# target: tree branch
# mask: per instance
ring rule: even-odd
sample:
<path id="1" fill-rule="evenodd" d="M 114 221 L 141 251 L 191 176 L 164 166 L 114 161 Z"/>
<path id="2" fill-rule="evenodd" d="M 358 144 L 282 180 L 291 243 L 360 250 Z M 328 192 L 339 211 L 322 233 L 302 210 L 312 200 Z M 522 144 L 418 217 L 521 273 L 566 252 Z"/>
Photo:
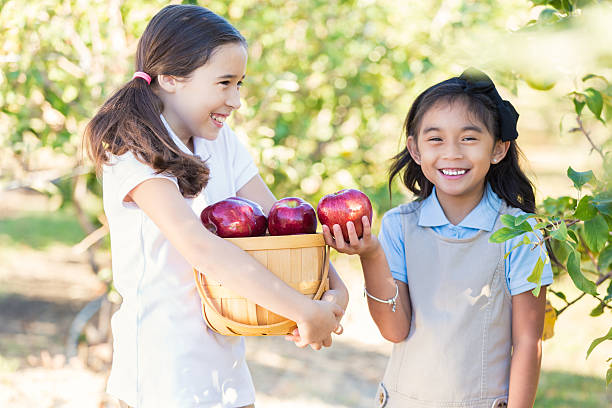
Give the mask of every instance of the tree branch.
<path id="1" fill-rule="evenodd" d="M 600 156 L 605 160 L 605 156 L 601 148 L 597 147 L 596 145 L 591 138 L 589 133 L 584 127 L 580 115 L 577 115 L 576 119 L 579 126 L 579 130 L 583 133 L 590 143 L 592 147 L 592 151 L 593 150 L 597 151 Z"/>

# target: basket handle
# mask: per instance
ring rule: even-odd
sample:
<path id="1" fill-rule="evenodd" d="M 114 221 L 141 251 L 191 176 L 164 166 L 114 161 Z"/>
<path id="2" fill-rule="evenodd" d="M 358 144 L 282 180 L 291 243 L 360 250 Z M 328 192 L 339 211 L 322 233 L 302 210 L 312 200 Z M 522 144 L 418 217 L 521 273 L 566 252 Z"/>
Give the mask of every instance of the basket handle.
<path id="1" fill-rule="evenodd" d="M 312 298 L 314 300 L 318 300 L 322 298 L 323 293 L 327 288 L 329 268 L 330 262 L 329 264 L 330 247 L 327 245 L 325 245 L 325 254 L 323 263 L 324 267 L 319 287 L 317 291 Z"/>
<path id="2" fill-rule="evenodd" d="M 286 326 L 287 333 L 295 323 L 288 319 L 284 321 L 267 325 L 251 325 L 240 323 L 223 316 L 211 302 L 204 292 L 203 288 L 206 283 L 206 279 L 204 274 L 200 273 L 194 268 L 194 272 L 196 276 L 196 279 L 201 279 L 203 285 L 196 285 L 201 298 L 204 303 L 216 313 L 216 318 L 227 326 L 237 326 L 246 333 L 253 335 L 259 334 L 264 331 L 271 329 L 282 328 L 280 327 Z M 237 334 L 232 332 L 231 335 L 244 335 L 242 334 Z M 228 335 L 230 333 L 220 333 Z M 214 327 L 213 330 L 218 331 Z"/>
<path id="3" fill-rule="evenodd" d="M 205 275 L 193 268 L 196 280 L 200 280 L 202 284 L 196 286 L 201 299 L 210 308 L 216 312 L 216 317 L 226 325 L 232 325 L 240 327 L 244 331 L 255 335 L 270 329 L 277 329 L 286 326 L 287 333 L 295 323 L 289 319 L 277 323 L 266 325 L 251 325 L 240 323 L 223 316 L 211 302 L 204 291 L 204 287 L 207 281 Z M 318 300 L 322 297 L 323 293 L 327 288 L 329 269 L 329 261 L 330 247 L 325 244 L 325 252 L 323 264 L 323 272 L 319 287 L 311 299 Z M 216 331 L 218 329 L 212 329 Z"/>

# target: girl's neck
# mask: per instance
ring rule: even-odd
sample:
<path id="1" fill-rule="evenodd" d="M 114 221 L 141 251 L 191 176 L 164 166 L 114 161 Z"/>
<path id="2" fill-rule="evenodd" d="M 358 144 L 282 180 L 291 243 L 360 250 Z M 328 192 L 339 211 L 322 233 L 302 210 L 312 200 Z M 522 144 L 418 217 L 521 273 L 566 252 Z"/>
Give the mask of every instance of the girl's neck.
<path id="1" fill-rule="evenodd" d="M 192 153 L 194 152 L 194 146 L 193 137 L 191 131 L 186 127 L 181 125 L 180 118 L 171 111 L 169 110 L 163 110 L 162 114 L 166 120 L 172 130 L 175 134 Z"/>
<path id="2" fill-rule="evenodd" d="M 485 187 L 484 182 L 482 187 L 467 194 L 457 195 L 449 195 L 442 192 L 437 189 L 435 190 L 438 201 L 446 217 L 452 225 L 457 225 L 478 205 L 482 198 L 484 193 Z"/>

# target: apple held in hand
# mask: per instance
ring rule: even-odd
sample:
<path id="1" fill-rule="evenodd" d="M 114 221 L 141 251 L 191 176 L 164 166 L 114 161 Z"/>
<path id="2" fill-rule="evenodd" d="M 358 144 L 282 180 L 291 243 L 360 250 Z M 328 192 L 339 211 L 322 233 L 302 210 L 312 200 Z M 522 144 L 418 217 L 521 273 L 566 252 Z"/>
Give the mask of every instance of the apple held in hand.
<path id="1" fill-rule="evenodd" d="M 316 232 L 317 222 L 315 211 L 313 207 L 303 199 L 295 197 L 287 197 L 279 200 L 274 203 L 268 215 L 268 229 L 271 235 L 281 235 L 308 234 Z"/>
<path id="2" fill-rule="evenodd" d="M 346 226 L 347 221 L 353 221 L 357 235 L 360 239 L 363 235 L 362 217 L 367 216 L 371 224 L 372 221 L 372 206 L 368 197 L 361 191 L 354 189 L 345 189 L 322 197 L 317 206 L 317 212 L 318 218 L 321 223 L 329 228 L 333 236 L 333 224 L 340 224 L 345 241 L 349 242 L 348 232 Z"/>
<path id="3" fill-rule="evenodd" d="M 258 236 L 265 234 L 267 227 L 267 220 L 261 206 L 247 199 L 238 197 L 233 197 L 220 201 L 207 207 L 201 212 L 200 217 L 203 224 L 208 230 L 221 237 L 226 238 Z"/>

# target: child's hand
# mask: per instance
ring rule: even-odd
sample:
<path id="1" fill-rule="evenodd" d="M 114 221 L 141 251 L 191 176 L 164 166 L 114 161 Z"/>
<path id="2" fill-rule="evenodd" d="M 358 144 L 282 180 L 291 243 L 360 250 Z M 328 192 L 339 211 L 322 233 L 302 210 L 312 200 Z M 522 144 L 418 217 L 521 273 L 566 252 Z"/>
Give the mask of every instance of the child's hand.
<path id="1" fill-rule="evenodd" d="M 334 303 L 322 300 L 312 301 L 313 306 L 304 319 L 297 322 L 298 328 L 290 335 L 286 336 L 286 339 L 294 341 L 298 347 L 304 347 L 310 344 L 313 349 L 318 350 L 323 346 L 327 347 L 331 346 L 331 332 L 340 330 L 340 321 L 344 312 L 341 307 Z"/>
<path id="2" fill-rule="evenodd" d="M 291 341 L 295 342 L 297 346 L 301 348 L 306 347 L 306 344 L 303 343 L 300 336 L 298 328 L 295 328 L 291 334 L 285 336 L 285 340 Z M 332 339 L 331 334 L 321 342 L 317 342 L 309 344 L 311 348 L 315 350 L 319 350 L 323 347 L 331 347 L 332 343 Z M 340 336 L 343 332 L 343 328 L 342 324 L 338 324 L 338 327 L 332 332 Z"/>
<path id="3" fill-rule="evenodd" d="M 325 225 L 322 226 L 324 237 L 326 244 L 334 248 L 339 252 L 351 255 L 357 254 L 361 256 L 366 256 L 369 254 L 374 252 L 380 245 L 376 236 L 371 234 L 371 229 L 368 217 L 363 215 L 362 219 L 363 229 L 363 235 L 361 239 L 358 239 L 353 221 L 349 221 L 346 225 L 349 237 L 349 242 L 347 243 L 344 239 L 340 225 L 336 224 L 333 225 L 333 235 L 329 228 Z"/>
<path id="4" fill-rule="evenodd" d="M 341 291 L 332 289 L 325 291 L 322 297 L 323 301 L 334 303 L 341 307 L 343 311 L 346 309 L 347 301 L 346 296 L 343 296 Z M 332 339 L 331 334 L 321 342 L 311 343 L 310 347 L 315 350 L 319 350 L 323 347 L 331 347 L 332 343 Z M 301 341 L 301 337 L 297 328 L 292 331 L 291 334 L 285 336 L 286 340 L 302 344 L 301 347 L 307 346 Z M 343 328 L 340 322 L 337 327 L 333 332 L 338 335 L 342 334 Z"/>

